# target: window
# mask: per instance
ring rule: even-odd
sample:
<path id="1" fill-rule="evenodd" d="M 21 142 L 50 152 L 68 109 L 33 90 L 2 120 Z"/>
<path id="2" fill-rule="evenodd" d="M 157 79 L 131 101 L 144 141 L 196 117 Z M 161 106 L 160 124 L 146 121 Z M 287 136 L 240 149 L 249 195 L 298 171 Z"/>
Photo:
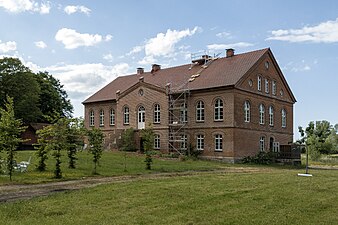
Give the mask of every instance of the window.
<path id="1" fill-rule="evenodd" d="M 155 104 L 154 109 L 154 123 L 160 123 L 160 106 L 159 104 Z"/>
<path id="2" fill-rule="evenodd" d="M 274 109 L 271 105 L 269 108 L 269 124 L 270 126 L 274 126 Z"/>
<path id="3" fill-rule="evenodd" d="M 268 93 L 269 93 L 269 80 L 267 79 L 265 79 L 265 92 Z"/>
<path id="4" fill-rule="evenodd" d="M 286 118 L 287 114 L 286 116 L 286 110 L 284 109 L 283 108 L 281 112 L 282 116 L 282 127 L 285 128 L 286 126 Z"/>
<path id="5" fill-rule="evenodd" d="M 184 102 L 181 106 L 180 111 L 180 122 L 182 123 L 186 123 L 188 119 L 187 114 L 187 106 Z"/>
<path id="6" fill-rule="evenodd" d="M 197 150 L 204 150 L 204 135 L 200 134 L 201 135 L 197 135 L 197 144 L 196 147 L 197 145 Z"/>
<path id="7" fill-rule="evenodd" d="M 218 121 L 223 120 L 223 101 L 220 99 L 216 99 L 214 107 L 214 120 Z"/>
<path id="8" fill-rule="evenodd" d="M 115 125 L 115 113 L 114 109 L 111 109 L 110 112 L 110 125 Z"/>
<path id="9" fill-rule="evenodd" d="M 262 78 L 263 77 L 259 76 L 257 78 L 257 85 L 258 91 L 261 91 L 261 86 Z"/>
<path id="10" fill-rule="evenodd" d="M 259 121 L 261 122 L 258 122 L 262 125 L 264 125 L 265 119 L 265 108 L 263 104 L 260 104 L 259 109 L 259 119 L 260 117 Z"/>
<path id="11" fill-rule="evenodd" d="M 90 112 L 89 119 L 90 117 L 89 121 L 89 125 L 91 126 L 94 126 L 94 112 L 92 109 Z"/>
<path id="12" fill-rule="evenodd" d="M 277 91 L 277 84 L 275 80 L 273 80 L 272 83 L 272 94 L 275 95 L 276 95 Z"/>
<path id="13" fill-rule="evenodd" d="M 154 136 L 154 149 L 160 149 L 160 135 L 156 134 Z"/>
<path id="14" fill-rule="evenodd" d="M 245 101 L 244 106 L 244 112 L 245 120 L 243 121 L 247 122 L 250 122 L 250 103 L 247 101 Z"/>
<path id="15" fill-rule="evenodd" d="M 129 124 L 129 107 L 125 106 L 127 107 L 124 107 L 124 117 L 123 118 L 124 124 Z"/>
<path id="16" fill-rule="evenodd" d="M 104 126 L 104 111 L 102 110 L 100 110 L 100 124 L 98 125 L 103 126 Z"/>
<path id="17" fill-rule="evenodd" d="M 261 137 L 260 138 L 259 145 L 259 149 L 261 152 L 265 151 L 265 137 L 263 136 Z"/>
<path id="18" fill-rule="evenodd" d="M 196 121 L 200 122 L 204 121 L 204 102 L 202 101 L 198 101 L 196 108 Z"/>
<path id="19" fill-rule="evenodd" d="M 220 134 L 216 134 L 215 137 L 215 151 L 221 151 L 223 150 L 222 145 L 222 135 Z"/>
<path id="20" fill-rule="evenodd" d="M 183 135 L 182 133 L 181 137 L 181 141 L 180 148 L 182 150 L 186 150 L 187 148 L 187 135 Z"/>

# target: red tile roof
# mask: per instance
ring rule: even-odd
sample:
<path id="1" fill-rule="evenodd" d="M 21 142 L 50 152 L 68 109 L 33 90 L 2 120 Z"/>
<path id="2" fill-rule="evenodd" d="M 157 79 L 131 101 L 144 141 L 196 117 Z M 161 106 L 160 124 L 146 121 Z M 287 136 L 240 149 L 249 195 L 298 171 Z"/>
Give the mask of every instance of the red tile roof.
<path id="1" fill-rule="evenodd" d="M 169 83 L 171 83 L 171 89 L 177 89 L 184 88 L 185 84 L 187 84 L 190 90 L 195 90 L 234 85 L 240 80 L 269 49 L 268 48 L 240 54 L 227 58 L 218 58 L 217 60 L 213 60 L 206 68 L 203 68 L 199 65 L 195 65 L 190 70 L 191 64 L 182 65 L 180 66 L 162 69 L 159 70 L 154 73 L 146 72 L 140 75 L 135 74 L 131 75 L 118 77 L 110 83 L 84 101 L 83 104 L 102 101 L 112 100 L 116 99 L 116 91 L 120 90 L 121 93 L 138 82 L 140 77 L 144 77 L 144 82 L 164 88 Z M 188 82 L 189 78 L 197 73 L 201 74 L 194 81 Z"/>

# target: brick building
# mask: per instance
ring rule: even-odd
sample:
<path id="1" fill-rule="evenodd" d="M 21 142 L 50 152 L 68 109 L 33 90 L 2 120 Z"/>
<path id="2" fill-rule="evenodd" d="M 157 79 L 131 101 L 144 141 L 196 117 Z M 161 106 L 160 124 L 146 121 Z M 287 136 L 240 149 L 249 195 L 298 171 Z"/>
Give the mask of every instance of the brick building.
<path id="1" fill-rule="evenodd" d="M 131 127 L 135 129 L 135 136 L 138 137 L 139 130 L 151 125 L 155 133 L 154 148 L 164 152 L 173 151 L 185 151 L 191 146 L 195 149 L 202 151 L 202 156 L 208 158 L 215 158 L 233 162 L 245 156 L 254 155 L 261 151 L 279 151 L 280 145 L 287 145 L 293 141 L 293 105 L 296 101 L 270 49 L 264 49 L 235 55 L 233 49 L 227 49 L 225 57 L 212 57 L 205 55 L 194 57 L 190 64 L 169 68 L 161 69 L 160 65 L 153 64 L 151 72 L 145 72 L 143 68 L 138 68 L 136 74 L 118 77 L 106 86 L 84 101 L 85 111 L 85 124 L 87 128 L 94 127 L 99 127 L 105 132 L 105 147 L 111 149 L 115 149 L 123 131 Z M 142 146 L 140 138 L 136 138 L 138 148 Z"/>

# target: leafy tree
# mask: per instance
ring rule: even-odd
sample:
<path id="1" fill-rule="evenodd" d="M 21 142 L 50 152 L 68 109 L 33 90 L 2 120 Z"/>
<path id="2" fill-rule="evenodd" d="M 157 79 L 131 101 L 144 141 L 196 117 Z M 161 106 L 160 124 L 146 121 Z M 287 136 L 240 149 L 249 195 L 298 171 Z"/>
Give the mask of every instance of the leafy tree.
<path id="1" fill-rule="evenodd" d="M 35 144 L 36 154 L 39 160 L 37 165 L 36 167 L 38 171 L 45 171 L 46 169 L 46 162 L 48 158 L 48 154 L 50 150 L 51 146 L 49 143 L 50 136 L 52 132 L 53 127 L 49 126 L 47 126 L 42 129 L 37 131 L 38 139 L 38 143 L 36 146 Z"/>
<path id="2" fill-rule="evenodd" d="M 151 165 L 153 161 L 152 159 L 151 152 L 153 150 L 154 140 L 154 133 L 152 127 L 141 130 L 141 137 L 143 141 L 143 144 L 146 156 L 145 162 L 146 164 L 146 168 L 147 170 L 151 170 Z"/>
<path id="3" fill-rule="evenodd" d="M 67 148 L 67 153 L 69 161 L 68 167 L 74 169 L 76 168 L 75 164 L 77 159 L 76 155 L 78 147 L 83 144 L 84 126 L 83 121 L 84 120 L 76 118 L 72 118 L 74 119 L 66 119 L 68 120 L 67 125 L 65 132 L 67 145 L 66 150 Z"/>
<path id="4" fill-rule="evenodd" d="M 90 152 L 93 156 L 94 169 L 93 174 L 97 174 L 97 166 L 102 155 L 103 149 L 103 143 L 104 137 L 103 133 L 100 129 L 96 128 L 94 128 L 88 131 L 88 133 L 89 146 L 90 146 L 89 150 Z"/>
<path id="5" fill-rule="evenodd" d="M 136 150 L 135 143 L 134 134 L 134 130 L 133 128 L 129 128 L 123 132 L 121 136 L 122 142 L 122 144 L 120 148 L 123 151 L 134 151 Z"/>
<path id="6" fill-rule="evenodd" d="M 14 112 L 14 106 L 13 99 L 7 96 L 7 100 L 5 104 L 5 108 L 0 108 L 0 152 L 2 148 L 5 151 L 7 156 L 7 169 L 9 173 L 10 179 L 11 181 L 14 167 L 14 159 L 15 151 L 20 143 L 24 141 L 20 138 L 20 134 L 27 128 L 22 125 L 22 121 L 18 119 L 15 119 Z"/>

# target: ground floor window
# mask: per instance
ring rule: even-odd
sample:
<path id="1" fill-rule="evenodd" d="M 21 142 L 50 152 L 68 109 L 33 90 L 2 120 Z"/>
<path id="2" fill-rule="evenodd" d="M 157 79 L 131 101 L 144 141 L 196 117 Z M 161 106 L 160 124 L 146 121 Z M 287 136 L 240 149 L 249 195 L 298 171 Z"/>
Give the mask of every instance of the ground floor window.
<path id="1" fill-rule="evenodd" d="M 160 149 L 160 135 L 156 134 L 155 133 L 154 140 L 154 149 Z"/>
<path id="2" fill-rule="evenodd" d="M 182 150 L 186 150 L 187 148 L 187 135 L 181 135 L 181 140 L 180 149 Z"/>
<path id="3" fill-rule="evenodd" d="M 196 146 L 198 151 L 199 150 L 204 150 L 204 135 L 200 134 L 201 135 L 197 135 L 197 139 L 196 139 L 197 141 Z"/>
<path id="4" fill-rule="evenodd" d="M 263 136 L 261 137 L 260 138 L 259 145 L 259 149 L 261 152 L 265 151 L 265 137 Z"/>
<path id="5" fill-rule="evenodd" d="M 221 134 L 216 134 L 215 137 L 215 151 L 222 151 L 223 149 L 223 138 Z"/>

